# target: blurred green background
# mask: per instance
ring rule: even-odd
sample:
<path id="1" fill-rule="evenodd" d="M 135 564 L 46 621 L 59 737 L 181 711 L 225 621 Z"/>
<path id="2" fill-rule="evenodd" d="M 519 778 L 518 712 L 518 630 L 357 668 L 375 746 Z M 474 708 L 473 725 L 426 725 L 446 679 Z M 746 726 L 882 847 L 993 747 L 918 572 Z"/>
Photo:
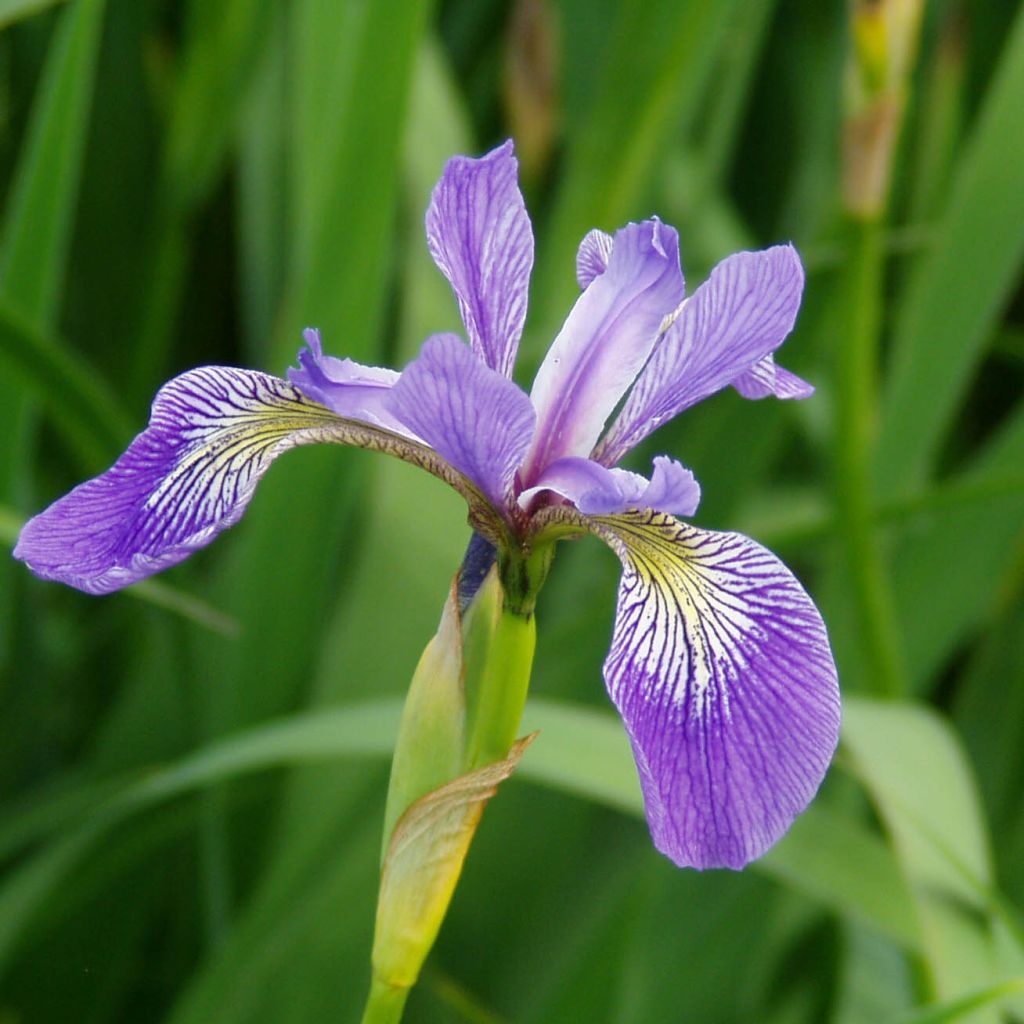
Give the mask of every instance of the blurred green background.
<path id="1" fill-rule="evenodd" d="M 143 422 L 154 390 L 170 375 L 209 361 L 281 371 L 294 359 L 303 325 L 320 326 L 328 352 L 400 367 L 431 330 L 459 328 L 455 303 L 425 251 L 422 212 L 445 159 L 516 137 L 539 253 L 518 377 L 526 385 L 574 297 L 573 251 L 584 231 L 656 214 L 678 227 L 691 288 L 727 253 L 793 239 L 808 270 L 805 306 L 779 360 L 818 385 L 807 403 L 749 402 L 723 392 L 663 430 L 634 462 L 666 450 L 694 468 L 703 485 L 702 526 L 742 529 L 777 551 L 806 582 L 830 625 L 846 699 L 843 746 L 818 801 L 775 851 L 743 873 L 678 871 L 652 850 L 640 812 L 633 769 L 600 682 L 619 568 L 597 541 L 563 545 L 541 602 L 531 724 L 545 730 L 487 812 L 445 927 L 407 1011 L 410 1022 L 835 1022 L 1024 1020 L 1024 197 L 1024 8 L 1012 2 L 928 2 L 906 74 L 866 66 L 878 4 L 859 7 L 862 88 L 903 117 L 886 217 L 843 214 L 841 139 L 866 108 L 852 56 L 851 8 L 839 0 L 446 0 L 220 0 L 0 0 L 0 532 L 12 545 L 21 520 L 112 460 Z M 13 559 L 0 564 L 0 1022 L 294 1023 L 357 1020 L 365 994 L 387 765 L 401 694 L 436 621 L 468 536 L 462 502 L 425 473 L 360 451 L 303 449 L 275 465 L 242 524 L 191 562 L 131 591 L 100 600 L 36 581 Z"/>

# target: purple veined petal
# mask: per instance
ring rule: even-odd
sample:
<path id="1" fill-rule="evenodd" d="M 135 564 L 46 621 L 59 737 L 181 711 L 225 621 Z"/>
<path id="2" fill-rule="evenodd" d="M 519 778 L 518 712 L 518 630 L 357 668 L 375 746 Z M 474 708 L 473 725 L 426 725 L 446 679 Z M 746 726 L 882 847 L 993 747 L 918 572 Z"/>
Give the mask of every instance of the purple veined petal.
<path id="1" fill-rule="evenodd" d="M 738 253 L 717 264 L 708 280 L 687 300 L 641 372 L 623 408 L 594 455 L 604 464 L 612 465 L 658 427 L 692 405 L 742 377 L 782 343 L 793 327 L 802 295 L 804 275 L 796 250 L 788 244 L 757 252 Z"/>
<path id="2" fill-rule="evenodd" d="M 630 224 L 617 232 L 608 266 L 582 293 L 539 369 L 531 394 L 538 418 L 537 433 L 523 476 L 531 487 L 541 470 L 565 456 L 589 457 L 607 419 L 648 358 L 666 316 L 676 308 L 683 296 L 684 284 L 678 256 L 678 236 L 673 229 L 654 219 L 637 224 Z"/>
<path id="3" fill-rule="evenodd" d="M 532 228 L 518 184 L 513 144 L 510 140 L 482 158 L 455 157 L 449 160 L 435 189 L 426 216 L 426 232 L 431 256 L 452 285 L 472 349 L 487 366 L 510 379 L 526 315 L 529 280 L 535 255 Z"/>
<path id="4" fill-rule="evenodd" d="M 533 486 L 523 491 L 518 498 L 519 506 L 527 511 L 534 497 L 544 491 L 549 491 L 572 502 L 579 511 L 587 515 L 613 515 L 631 509 L 653 509 L 671 514 L 689 516 L 695 512 L 700 500 L 700 488 L 691 471 L 667 457 L 659 456 L 654 459 L 654 473 L 650 481 L 638 474 L 620 469 L 609 469 L 592 460 L 579 457 L 568 457 L 558 460 L 543 471 Z"/>
<path id="5" fill-rule="evenodd" d="M 782 399 L 803 399 L 813 394 L 815 389 L 810 383 L 775 363 L 773 355 L 769 353 L 749 370 L 733 381 L 733 387 L 746 399 L 759 399 L 770 396 Z"/>
<path id="6" fill-rule="evenodd" d="M 519 387 L 482 363 L 457 336 L 442 334 L 427 339 L 418 357 L 406 367 L 390 394 L 389 412 L 420 436 L 453 467 L 472 481 L 498 510 L 507 506 L 515 474 L 531 442 L 536 417 L 529 399 Z"/>
<path id="7" fill-rule="evenodd" d="M 613 237 L 606 232 L 593 228 L 583 239 L 578 248 L 576 264 L 577 280 L 581 289 L 586 289 L 592 281 L 606 270 L 614 242 Z"/>
<path id="8" fill-rule="evenodd" d="M 836 670 L 821 616 L 800 584 L 775 556 L 745 536 L 699 530 L 660 514 L 633 514 L 591 520 L 591 528 L 615 550 L 623 565 L 613 639 L 604 667 L 607 688 L 627 727 L 639 773 L 648 821 L 656 847 L 680 866 L 741 868 L 777 841 L 817 792 L 837 744 L 840 715 Z"/>
<path id="9" fill-rule="evenodd" d="M 353 361 L 323 354 L 319 330 L 308 328 L 302 333 L 307 346 L 298 355 L 299 367 L 288 369 L 288 379 L 307 397 L 324 405 L 340 416 L 365 421 L 417 440 L 404 425 L 398 422 L 386 409 L 387 394 L 399 378 L 399 373 L 392 369 L 364 366 Z"/>
<path id="10" fill-rule="evenodd" d="M 240 519 L 259 480 L 279 453 L 300 444 L 336 440 L 332 433 L 337 419 L 330 411 L 310 401 L 290 383 L 256 371 L 210 366 L 190 371 L 165 384 L 155 397 L 148 428 L 137 436 L 111 469 L 77 487 L 24 525 L 14 553 L 39 577 L 61 581 L 93 595 L 111 592 L 179 562 Z"/>

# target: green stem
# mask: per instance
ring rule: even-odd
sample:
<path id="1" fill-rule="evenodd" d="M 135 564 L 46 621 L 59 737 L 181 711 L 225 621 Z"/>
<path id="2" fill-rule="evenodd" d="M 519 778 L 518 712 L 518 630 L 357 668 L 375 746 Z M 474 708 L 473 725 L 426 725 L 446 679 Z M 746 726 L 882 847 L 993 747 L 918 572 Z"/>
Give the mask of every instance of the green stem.
<path id="1" fill-rule="evenodd" d="M 362 1019 L 362 1024 L 399 1024 L 410 989 L 396 987 L 383 982 L 375 974 L 372 979 L 370 991 Z"/>
<path id="2" fill-rule="evenodd" d="M 869 659 L 869 689 L 880 695 L 895 696 L 903 692 L 905 678 L 895 605 L 885 561 L 877 536 L 872 496 L 871 461 L 874 446 L 877 355 L 881 324 L 881 308 L 884 261 L 883 226 L 879 218 L 850 219 L 849 227 L 851 242 L 844 291 L 845 335 L 840 339 L 836 379 L 836 514 L 846 566 Z"/>
<path id="3" fill-rule="evenodd" d="M 486 663 L 478 672 L 478 697 L 473 705 L 467 740 L 465 767 L 467 771 L 505 758 L 517 736 L 529 685 L 536 639 L 535 621 L 532 612 L 520 614 L 505 607 L 500 614 L 486 654 Z M 474 666 L 467 666 L 469 676 Z"/>

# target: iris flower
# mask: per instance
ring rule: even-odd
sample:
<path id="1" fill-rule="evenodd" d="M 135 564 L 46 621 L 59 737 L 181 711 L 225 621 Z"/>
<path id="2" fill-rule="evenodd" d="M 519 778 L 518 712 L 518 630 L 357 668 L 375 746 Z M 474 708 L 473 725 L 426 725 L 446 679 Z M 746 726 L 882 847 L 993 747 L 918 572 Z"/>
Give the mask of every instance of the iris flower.
<path id="1" fill-rule="evenodd" d="M 452 158 L 433 192 L 425 222 L 430 253 L 454 290 L 469 344 L 454 334 L 433 335 L 402 373 L 325 355 L 313 329 L 286 380 L 252 370 L 207 365 L 171 379 L 156 395 L 149 424 L 107 472 L 80 485 L 25 525 L 14 553 L 36 574 L 96 594 L 111 592 L 179 562 L 240 519 L 259 480 L 279 454 L 298 445 L 322 441 L 379 450 L 419 465 L 449 483 L 466 499 L 474 532 L 506 565 L 562 538 L 592 534 L 610 546 L 623 564 L 613 634 L 603 669 L 605 684 L 630 737 L 654 845 L 679 865 L 741 867 L 775 842 L 814 796 L 835 749 L 840 718 L 836 672 L 822 618 L 800 583 L 774 555 L 743 534 L 701 530 L 675 518 L 693 516 L 701 493 L 692 473 L 670 457 L 655 457 L 650 479 L 617 466 L 626 454 L 669 419 L 728 385 L 747 397 L 802 398 L 814 389 L 773 361 L 773 353 L 793 327 L 803 288 L 802 264 L 791 245 L 735 254 L 721 262 L 691 297 L 685 297 L 676 231 L 655 218 L 627 225 L 612 235 L 592 230 L 579 246 L 576 271 L 581 293 L 541 365 L 529 396 L 510 379 L 526 314 L 534 243 L 510 141 L 480 159 Z"/>

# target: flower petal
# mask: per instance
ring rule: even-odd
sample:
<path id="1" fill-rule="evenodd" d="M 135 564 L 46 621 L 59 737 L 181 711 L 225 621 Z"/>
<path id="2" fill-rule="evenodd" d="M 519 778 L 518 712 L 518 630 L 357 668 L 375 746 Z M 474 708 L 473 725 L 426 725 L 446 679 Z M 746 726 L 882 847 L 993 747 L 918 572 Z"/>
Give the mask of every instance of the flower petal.
<path id="1" fill-rule="evenodd" d="M 624 470 L 606 468 L 591 460 L 580 457 L 567 457 L 554 462 L 542 472 L 533 486 L 523 491 L 518 498 L 519 506 L 526 511 L 535 496 L 545 491 L 549 491 L 572 502 L 584 514 L 613 514 L 638 505 L 640 496 L 648 488 L 648 481 L 640 475 Z"/>
<path id="2" fill-rule="evenodd" d="M 769 353 L 749 370 L 734 381 L 732 386 L 744 397 L 750 399 L 761 399 L 770 395 L 782 399 L 803 399 L 813 394 L 815 389 L 811 384 L 784 368 L 775 364 L 773 355 Z"/>
<path id="3" fill-rule="evenodd" d="M 404 371 L 389 395 L 389 412 L 428 442 L 440 455 L 475 484 L 498 510 L 506 507 L 514 477 L 531 441 L 536 417 L 528 397 L 516 385 L 482 363 L 457 336 L 441 334 L 428 338 L 417 358 Z"/>
<path id="4" fill-rule="evenodd" d="M 324 441 L 379 450 L 413 463 L 442 478 L 466 498 L 476 528 L 492 538 L 499 536 L 494 519 L 478 490 L 428 447 L 365 423 L 339 417 L 283 380 L 255 371 L 213 366 L 190 371 L 163 385 L 154 401 L 149 425 L 107 472 L 80 485 L 29 521 L 22 530 L 14 553 L 39 577 L 57 580 L 92 594 L 109 593 L 181 561 L 240 519 L 259 480 L 279 453 L 302 444 Z"/>
<path id="5" fill-rule="evenodd" d="M 586 289 L 593 280 L 605 272 L 613 248 L 614 240 L 609 233 L 593 228 L 583 239 L 578 248 L 576 266 L 577 280 L 581 289 Z"/>
<path id="6" fill-rule="evenodd" d="M 634 513 L 591 520 L 591 528 L 615 550 L 624 566 L 612 643 L 604 666 L 605 682 L 629 732 L 643 790 L 647 817 L 656 847 L 681 866 L 740 868 L 776 842 L 814 796 L 836 747 L 839 727 L 839 697 L 835 667 L 821 616 L 800 584 L 776 557 L 741 534 L 700 531 L 664 515 Z"/>
<path id="7" fill-rule="evenodd" d="M 306 345 L 298 354 L 299 367 L 288 369 L 288 379 L 307 397 L 325 406 L 340 416 L 372 423 L 399 434 L 408 434 L 407 429 L 390 415 L 385 408 L 387 394 L 399 377 L 399 373 L 393 369 L 365 366 L 353 361 L 323 354 L 320 333 L 317 329 L 307 328 L 303 333 Z"/>
<path id="8" fill-rule="evenodd" d="M 517 165 L 511 140 L 482 158 L 455 157 L 449 160 L 431 198 L 425 222 L 430 254 L 452 285 L 472 348 L 487 366 L 510 379 L 526 314 L 529 279 L 533 264 L 534 248 L 532 229 L 517 182 Z"/>
<path id="9" fill-rule="evenodd" d="M 605 465 L 612 465 L 653 431 L 686 408 L 743 377 L 781 344 L 793 327 L 802 294 L 804 275 L 796 250 L 788 244 L 761 251 L 734 254 L 717 265 L 708 279 L 686 302 L 653 353 L 595 456 Z"/>
<path id="10" fill-rule="evenodd" d="M 263 373 L 223 367 L 203 367 L 177 377 L 163 387 L 154 400 L 149 426 L 106 473 L 82 484 L 25 524 L 14 553 L 40 577 L 59 580 L 92 594 L 108 593 L 181 561 L 240 519 L 258 481 L 278 453 L 299 444 L 326 439 L 334 417 L 329 411 L 305 399 L 292 385 Z"/>
<path id="11" fill-rule="evenodd" d="M 611 515 L 633 508 L 649 508 L 669 513 L 688 516 L 694 513 L 699 503 L 700 489 L 691 471 L 667 457 L 659 456 L 654 459 L 655 470 L 651 481 L 638 474 L 620 469 L 609 469 L 592 460 L 576 457 L 567 457 L 557 461 L 545 469 L 534 486 L 523 491 L 518 498 L 519 506 L 526 510 L 535 496 L 544 491 L 550 491 L 572 502 L 580 512 L 589 515 Z"/>
<path id="12" fill-rule="evenodd" d="M 684 284 L 678 256 L 678 237 L 674 230 L 655 219 L 629 225 L 617 232 L 606 271 L 591 282 L 576 303 L 539 370 L 531 394 L 538 416 L 537 434 L 523 479 L 531 486 L 543 468 L 566 456 L 589 457 L 606 421 L 649 356 L 666 316 L 676 308 L 683 296 Z"/>

